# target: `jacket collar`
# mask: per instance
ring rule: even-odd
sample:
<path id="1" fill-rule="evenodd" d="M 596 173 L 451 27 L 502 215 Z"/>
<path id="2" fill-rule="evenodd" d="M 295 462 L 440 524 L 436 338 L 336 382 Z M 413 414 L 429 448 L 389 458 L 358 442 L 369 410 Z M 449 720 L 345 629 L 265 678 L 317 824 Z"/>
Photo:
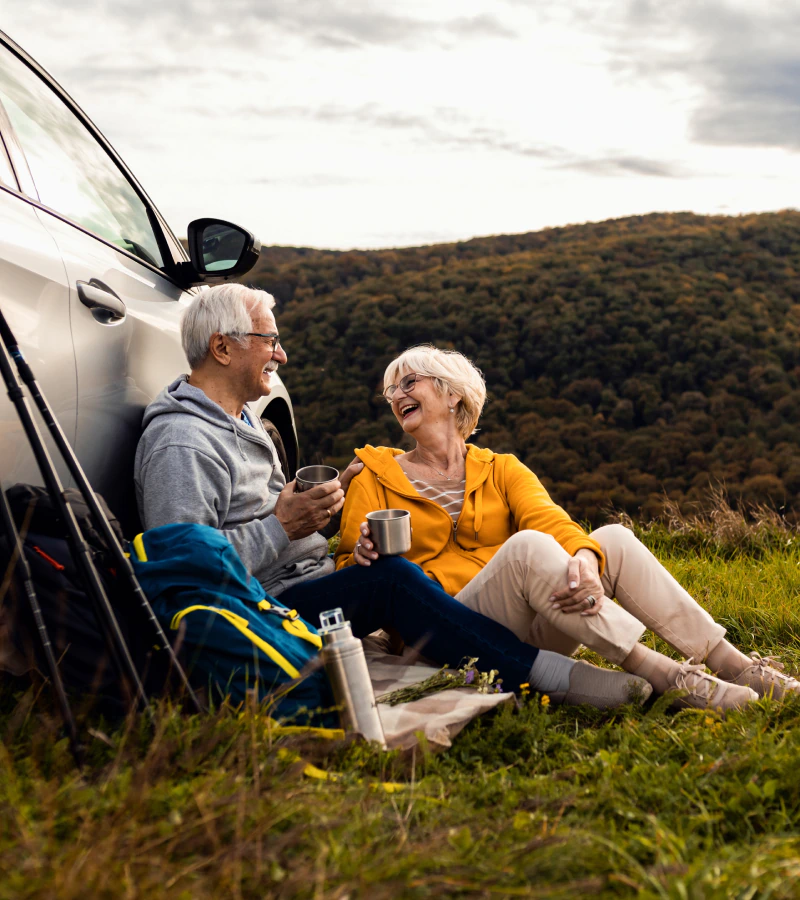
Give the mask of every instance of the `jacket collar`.
<path id="1" fill-rule="evenodd" d="M 355 450 L 356 456 L 372 471 L 376 474 L 385 487 L 406 495 L 409 491 L 408 481 L 404 473 L 396 461 L 396 457 L 403 453 L 400 449 L 368 445 Z M 485 482 L 491 471 L 494 454 L 490 449 L 467 444 L 465 496 Z"/>

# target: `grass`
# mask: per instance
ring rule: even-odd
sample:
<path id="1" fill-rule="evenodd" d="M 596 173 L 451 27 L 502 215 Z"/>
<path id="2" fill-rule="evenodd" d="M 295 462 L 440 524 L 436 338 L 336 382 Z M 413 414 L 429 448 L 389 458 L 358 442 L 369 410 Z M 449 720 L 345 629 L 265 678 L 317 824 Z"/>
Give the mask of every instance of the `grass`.
<path id="1" fill-rule="evenodd" d="M 189 717 L 162 703 L 153 728 L 136 719 L 113 729 L 95 720 L 85 775 L 75 771 L 44 689 L 6 687 L 0 706 L 0 898 L 275 898 L 514 897 L 776 898 L 800 896 L 800 700 L 759 703 L 724 720 L 696 711 L 667 712 L 660 703 L 603 714 L 586 708 L 554 708 L 532 694 L 518 710 L 507 708 L 473 722 L 445 753 L 381 754 L 358 744 L 275 735 L 258 709 L 221 709 L 206 717 Z M 742 544 L 660 522 L 637 530 L 672 572 L 724 625 L 741 649 L 775 652 L 800 671 L 800 551 L 787 530 L 764 524 Z M 340 778 L 327 780 L 304 775 L 306 761 Z M 389 792 L 384 781 L 402 786 Z"/>

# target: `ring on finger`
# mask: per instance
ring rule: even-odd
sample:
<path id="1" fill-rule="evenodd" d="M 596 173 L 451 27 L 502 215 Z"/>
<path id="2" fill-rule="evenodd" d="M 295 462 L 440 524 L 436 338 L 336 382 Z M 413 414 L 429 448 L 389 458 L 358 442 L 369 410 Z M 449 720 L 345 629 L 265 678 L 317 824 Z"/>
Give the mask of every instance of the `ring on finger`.
<path id="1" fill-rule="evenodd" d="M 586 599 L 588 603 L 588 607 L 589 609 L 593 608 L 596 604 L 597 600 L 596 599 L 593 595 L 589 595 Z"/>

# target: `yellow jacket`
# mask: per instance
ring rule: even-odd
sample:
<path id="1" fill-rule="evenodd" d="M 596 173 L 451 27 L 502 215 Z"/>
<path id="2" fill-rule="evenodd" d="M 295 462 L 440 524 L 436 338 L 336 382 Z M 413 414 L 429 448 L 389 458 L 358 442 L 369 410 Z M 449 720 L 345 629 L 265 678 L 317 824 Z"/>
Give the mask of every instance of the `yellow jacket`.
<path id="1" fill-rule="evenodd" d="M 520 530 L 531 529 L 552 535 L 571 556 L 580 548 L 589 548 L 599 556 L 601 572 L 605 561 L 598 543 L 588 536 L 551 498 L 535 474 L 511 454 L 496 454 L 489 450 L 467 444 L 465 497 L 462 511 L 455 526 L 450 515 L 439 504 L 419 496 L 394 458 L 403 451 L 368 445 L 354 452 L 366 466 L 352 481 L 348 489 L 341 522 L 341 539 L 335 558 L 337 570 L 354 563 L 353 548 L 360 535 L 359 525 L 366 520 L 366 513 L 377 509 L 400 508 L 410 510 L 413 533 L 412 547 L 406 558 L 419 565 L 429 577 L 434 577 L 449 594 L 456 595 L 488 563 L 506 540 Z"/>

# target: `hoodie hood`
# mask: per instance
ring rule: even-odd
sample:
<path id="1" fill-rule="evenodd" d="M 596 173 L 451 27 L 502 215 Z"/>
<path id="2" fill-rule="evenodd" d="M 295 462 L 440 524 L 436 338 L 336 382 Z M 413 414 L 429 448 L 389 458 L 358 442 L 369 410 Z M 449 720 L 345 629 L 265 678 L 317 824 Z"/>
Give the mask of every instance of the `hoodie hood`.
<path id="1" fill-rule="evenodd" d="M 145 410 L 142 425 L 143 430 L 159 416 L 172 414 L 193 415 L 209 423 L 230 431 L 235 430 L 235 420 L 223 410 L 221 406 L 212 400 L 200 389 L 188 383 L 188 375 L 183 374 L 161 391 Z M 244 409 L 251 422 L 259 418 L 246 403 Z"/>
<path id="2" fill-rule="evenodd" d="M 260 428 L 248 426 L 245 422 L 238 422 L 224 411 L 221 406 L 212 400 L 200 389 L 188 383 L 188 375 L 183 374 L 169 385 L 149 404 L 145 411 L 142 426 L 144 430 L 161 416 L 187 415 L 196 417 L 209 425 L 219 428 L 231 433 L 238 452 L 244 459 L 245 453 L 239 442 L 242 437 L 265 446 L 269 445 Z M 244 410 L 250 422 L 255 424 L 260 417 L 245 403 Z"/>
<path id="3" fill-rule="evenodd" d="M 213 401 L 201 390 L 188 383 L 188 375 L 183 374 L 164 389 L 146 408 L 142 424 L 144 429 L 158 416 L 176 413 L 195 415 L 210 423 L 229 428 L 233 427 L 231 419 L 218 404 Z"/>

